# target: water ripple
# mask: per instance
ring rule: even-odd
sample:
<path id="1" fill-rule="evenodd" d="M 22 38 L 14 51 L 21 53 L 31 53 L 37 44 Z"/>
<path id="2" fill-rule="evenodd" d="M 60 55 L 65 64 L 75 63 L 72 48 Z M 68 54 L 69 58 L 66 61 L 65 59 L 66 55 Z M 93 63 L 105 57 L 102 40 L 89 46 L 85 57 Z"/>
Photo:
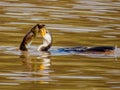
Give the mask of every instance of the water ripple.
<path id="1" fill-rule="evenodd" d="M 16 27 L 10 27 L 6 26 L 8 27 L 0 26 L 0 31 L 6 30 L 7 31 L 16 30 L 14 31 L 18 30 L 22 30 Z"/>
<path id="2" fill-rule="evenodd" d="M 20 3 L 16 3 L 4 2 L 0 1 L 0 6 L 28 6 L 26 7 L 36 6 L 34 4 L 24 3 L 18 4 Z"/>
<path id="3" fill-rule="evenodd" d="M 16 85 L 21 85 L 19 83 L 15 83 L 11 82 L 7 83 L 9 82 L 3 82 L 5 83 L 0 83 L 0 85 L 13 85 L 11 86 Z"/>
<path id="4" fill-rule="evenodd" d="M 106 79 L 104 77 L 96 76 L 54 76 L 54 78 L 69 79 Z"/>

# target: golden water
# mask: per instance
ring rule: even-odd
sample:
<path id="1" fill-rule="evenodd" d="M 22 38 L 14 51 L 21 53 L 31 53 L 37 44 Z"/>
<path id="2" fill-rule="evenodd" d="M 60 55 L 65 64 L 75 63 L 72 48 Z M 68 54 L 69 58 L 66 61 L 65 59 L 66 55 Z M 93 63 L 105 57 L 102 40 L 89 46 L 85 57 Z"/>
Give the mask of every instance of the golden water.
<path id="1" fill-rule="evenodd" d="M 35 24 L 39 23 L 46 24 L 46 28 L 52 33 L 53 39 L 53 48 L 65 47 L 72 46 L 78 46 L 82 45 L 85 46 L 89 46 L 108 45 L 113 46 L 118 45 L 116 46 L 120 47 L 120 42 L 119 44 L 120 36 L 119 38 L 120 30 L 120 18 L 119 20 L 120 14 L 120 0 L 1 0 L 0 3 L 0 90 L 120 90 L 120 61 L 119 57 L 117 58 L 110 58 L 88 57 L 81 55 L 64 55 L 64 54 L 48 56 L 49 57 L 42 57 L 38 53 L 37 56 L 34 49 L 30 55 L 28 53 L 20 54 L 21 52 L 17 50 L 20 44 L 23 37 Z M 37 37 L 33 42 L 32 47 L 33 45 L 35 49 L 41 43 L 42 39 Z"/>

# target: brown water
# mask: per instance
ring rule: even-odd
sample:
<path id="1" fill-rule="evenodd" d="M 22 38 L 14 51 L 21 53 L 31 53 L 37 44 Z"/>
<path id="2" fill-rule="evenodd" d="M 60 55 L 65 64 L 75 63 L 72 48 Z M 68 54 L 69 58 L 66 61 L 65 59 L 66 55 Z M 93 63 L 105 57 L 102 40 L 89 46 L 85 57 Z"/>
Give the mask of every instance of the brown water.
<path id="1" fill-rule="evenodd" d="M 36 38 L 33 42 L 32 47 L 30 47 L 30 53 L 25 53 L 21 54 L 21 52 L 17 50 L 21 41 L 23 37 L 34 25 L 38 23 L 42 23 L 46 24 L 47 29 L 53 34 L 53 45 L 52 50 L 56 49 L 60 47 L 77 46 L 83 45 L 84 46 L 89 46 L 108 45 L 113 46 L 118 45 L 116 46 L 120 47 L 120 43 L 119 42 L 120 38 L 119 34 L 120 34 L 120 4 L 120 0 L 1 0 L 0 3 L 0 90 L 120 90 L 120 57 L 107 57 L 101 56 L 100 58 L 95 55 L 91 55 L 95 57 L 91 57 L 90 55 L 85 56 L 83 55 L 78 55 L 59 53 L 53 53 L 50 57 L 48 53 L 40 53 L 36 51 L 37 46 L 41 43 L 41 38 Z"/>

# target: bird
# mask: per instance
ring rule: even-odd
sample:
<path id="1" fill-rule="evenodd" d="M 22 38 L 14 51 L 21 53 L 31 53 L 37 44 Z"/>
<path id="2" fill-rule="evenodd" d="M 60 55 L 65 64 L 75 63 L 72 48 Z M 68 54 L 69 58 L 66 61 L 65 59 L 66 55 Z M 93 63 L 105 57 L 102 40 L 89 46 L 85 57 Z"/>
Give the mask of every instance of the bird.
<path id="1" fill-rule="evenodd" d="M 33 38 L 37 37 L 37 35 L 41 35 L 43 39 L 43 43 L 39 46 L 38 46 L 37 50 L 40 51 L 47 51 L 51 48 L 52 44 L 52 34 L 47 30 L 46 29 L 44 24 L 36 24 L 25 36 L 23 39 L 22 43 L 20 45 L 20 50 L 25 51 L 29 50 L 28 49 L 28 47 L 31 43 Z M 113 52 L 115 48 L 114 46 L 90 46 L 92 47 L 84 46 L 78 46 L 76 47 L 61 48 L 58 48 L 59 53 L 60 52 L 64 52 L 71 53 L 69 52 L 82 53 L 105 53 L 110 54 L 108 53 L 113 53 Z"/>
<path id="2" fill-rule="evenodd" d="M 24 37 L 20 45 L 19 49 L 22 51 L 28 51 L 28 47 L 31 45 L 33 38 L 38 37 L 36 36 L 41 35 L 43 39 L 43 44 L 40 45 L 37 50 L 40 51 L 48 51 L 48 50 L 52 45 L 52 36 L 49 32 L 48 29 L 47 31 L 44 24 L 37 24 L 33 27 L 32 28 Z"/>

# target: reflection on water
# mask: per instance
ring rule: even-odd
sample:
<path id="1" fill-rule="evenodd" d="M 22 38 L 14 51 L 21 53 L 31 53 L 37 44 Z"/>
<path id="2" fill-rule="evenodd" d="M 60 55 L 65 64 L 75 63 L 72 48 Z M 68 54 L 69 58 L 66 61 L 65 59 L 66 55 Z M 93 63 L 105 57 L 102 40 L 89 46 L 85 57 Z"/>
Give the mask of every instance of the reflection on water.
<path id="1" fill-rule="evenodd" d="M 43 83 L 48 83 L 48 81 L 53 81 L 51 77 L 50 78 L 50 73 L 53 72 L 50 68 L 51 66 L 50 53 L 48 52 L 42 52 L 42 56 L 40 57 L 38 57 L 34 59 L 32 59 L 27 51 L 21 53 L 23 54 L 20 56 L 21 61 L 23 65 L 22 66 L 24 69 L 25 70 L 21 72 L 15 71 L 17 72 L 5 73 L 1 73 L 0 76 L 5 77 L 8 79 L 10 79 L 20 81 L 24 81 L 22 82 L 27 81 L 25 82 L 31 81 L 38 82 L 42 84 Z M 0 85 L 19 85 L 19 83 L 10 83 L 6 82 L 4 83 L 0 83 Z"/>
<path id="2" fill-rule="evenodd" d="M 26 73 L 28 72 L 31 73 L 31 76 L 36 76 L 32 78 L 33 77 L 27 77 L 15 78 L 16 79 L 24 80 L 27 81 L 25 80 L 29 81 L 27 80 L 32 81 L 35 79 L 35 81 L 39 81 L 43 83 L 48 81 L 51 80 L 49 76 L 50 72 L 51 72 L 50 68 L 51 64 L 50 57 L 50 53 L 48 52 L 40 52 L 42 53 L 41 56 L 42 57 L 37 57 L 37 60 L 32 60 L 32 59 L 27 51 L 23 51 L 21 56 L 20 57 L 24 67 L 26 67 L 27 70 Z M 40 61 L 38 60 L 42 60 L 42 62 Z"/>
<path id="3" fill-rule="evenodd" d="M 29 89 L 34 90 L 52 90 L 56 89 L 65 90 L 63 89 L 72 90 L 120 90 L 120 70 L 119 68 L 120 64 L 119 60 L 120 52 L 119 48 L 120 46 L 119 39 L 120 29 L 119 20 L 120 11 L 119 13 L 120 5 L 120 0 L 0 0 L 0 90 L 25 90 Z M 47 29 L 53 34 L 53 46 L 50 51 L 52 53 L 49 57 L 49 53 L 41 53 L 36 51 L 37 46 L 42 43 L 40 38 L 36 38 L 33 43 L 33 45 L 29 48 L 29 52 L 20 52 L 17 47 L 18 47 L 24 35 L 28 32 L 30 28 L 37 23 L 42 23 L 46 24 Z M 58 48 L 68 46 L 100 46 L 98 45 L 118 46 L 117 54 L 110 56 L 96 54 L 92 55 L 89 54 L 84 56 L 83 54 L 68 53 L 62 52 L 57 51 Z M 115 59 L 116 55 L 118 56 L 116 62 Z"/>
<path id="4" fill-rule="evenodd" d="M 39 60 L 39 58 L 43 60 L 44 61 L 40 64 L 38 69 L 40 70 L 49 69 L 50 65 L 50 52 L 39 52 L 41 53 L 41 57 L 37 57 Z M 26 67 L 27 67 L 31 72 L 33 68 L 32 65 L 33 67 L 32 63 L 31 56 L 30 58 L 29 52 L 25 51 L 23 51 L 21 56 L 19 57 L 23 60 L 21 60 Z M 34 61 L 33 65 L 35 63 Z M 38 70 L 33 70 L 36 71 Z M 36 62 L 37 64 L 37 61 Z"/>

